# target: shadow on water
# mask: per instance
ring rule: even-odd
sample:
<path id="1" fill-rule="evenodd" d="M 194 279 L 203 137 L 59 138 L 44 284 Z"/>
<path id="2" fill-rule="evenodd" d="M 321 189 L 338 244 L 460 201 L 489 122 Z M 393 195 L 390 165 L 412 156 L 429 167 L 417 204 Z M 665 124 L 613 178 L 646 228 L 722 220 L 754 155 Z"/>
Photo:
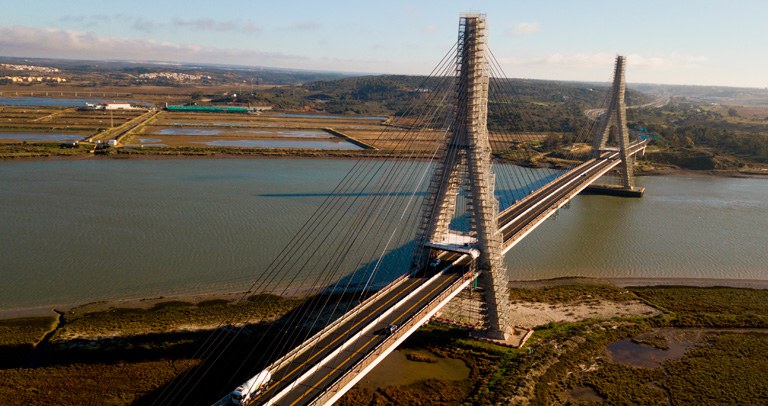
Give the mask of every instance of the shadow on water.
<path id="1" fill-rule="evenodd" d="M 372 193 L 286 193 L 264 194 L 257 194 L 258 197 L 303 197 L 377 197 L 381 196 L 388 197 L 401 197 L 414 195 L 417 196 L 424 196 L 427 194 L 423 192 L 412 193 L 414 192 L 400 192 L 392 193 L 382 192 L 376 193 L 370 192 Z"/>
<path id="2" fill-rule="evenodd" d="M 427 192 L 419 192 L 406 191 L 402 192 L 364 192 L 356 193 L 352 192 L 342 193 L 272 193 L 256 194 L 257 197 L 297 198 L 308 197 L 408 197 L 412 196 L 423 197 L 427 196 Z M 517 188 L 509 189 L 496 189 L 495 195 L 499 202 L 500 210 L 503 210 L 529 194 L 531 190 L 537 189 L 545 185 L 553 180 L 561 174 L 553 173 L 537 179 L 532 183 Z M 461 199 L 467 195 L 463 190 L 459 195 Z"/>
<path id="3" fill-rule="evenodd" d="M 180 403 L 209 405 L 215 402 L 284 354 L 362 301 L 374 292 L 408 271 L 414 248 L 414 241 L 410 241 L 383 254 L 380 261 L 376 260 L 360 265 L 352 272 L 313 295 L 305 298 L 301 304 L 270 324 L 250 324 L 241 329 L 229 327 L 196 331 L 176 331 L 168 333 L 127 336 L 84 342 L 64 342 L 40 355 L 40 366 L 79 363 L 112 363 L 160 360 L 177 360 L 202 359 L 199 364 L 137 400 L 134 404 L 143 405 Z M 501 190 L 497 194 L 502 203 L 524 197 L 526 193 L 523 189 Z M 291 197 L 308 197 L 327 196 L 327 194 L 290 194 Z M 287 195 L 264 195 L 271 197 L 279 197 Z M 215 345 L 211 345 L 211 339 L 215 339 Z"/>
<path id="4" fill-rule="evenodd" d="M 200 360 L 199 364 L 176 376 L 170 381 L 136 400 L 135 405 L 183 404 L 188 405 L 211 405 L 318 331 L 370 296 L 375 286 L 382 286 L 399 276 L 394 269 L 377 268 L 371 264 L 365 264 L 356 271 L 318 293 L 305 299 L 297 306 L 272 323 L 255 323 L 239 327 L 225 326 L 203 330 L 140 334 L 102 338 L 61 340 L 35 353 L 35 368 L 75 365 L 99 364 L 104 365 L 169 360 Z M 31 351 L 26 351 L 22 356 L 5 360 L 1 368 L 25 368 L 30 364 Z M 407 253 L 408 260 L 413 247 L 411 242 L 390 254 L 386 261 L 391 266 L 403 263 L 395 257 Z M 261 301 L 280 300 L 277 296 L 256 295 L 248 299 Z M 2 353 L 15 350 L 6 346 L 0 348 Z M 222 318 L 232 310 L 223 309 Z M 154 371 L 145 371 L 150 377 Z"/>
<path id="5" fill-rule="evenodd" d="M 318 293 L 305 299 L 303 303 L 270 325 L 250 325 L 241 330 L 228 327 L 219 331 L 222 345 L 200 364 L 138 400 L 136 405 L 172 404 L 177 397 L 169 397 L 167 393 L 180 393 L 185 397 L 184 404 L 209 405 L 220 399 L 240 384 L 256 374 L 284 354 L 367 298 L 374 292 L 405 273 L 408 269 L 415 244 L 411 241 L 387 253 L 378 264 L 374 261 L 364 264 L 356 270 Z M 215 331 L 209 330 L 192 335 L 179 333 L 178 338 L 183 337 L 188 344 L 168 352 L 158 351 L 155 355 L 156 359 L 190 359 Z M 165 337 L 164 342 L 170 341 Z"/>

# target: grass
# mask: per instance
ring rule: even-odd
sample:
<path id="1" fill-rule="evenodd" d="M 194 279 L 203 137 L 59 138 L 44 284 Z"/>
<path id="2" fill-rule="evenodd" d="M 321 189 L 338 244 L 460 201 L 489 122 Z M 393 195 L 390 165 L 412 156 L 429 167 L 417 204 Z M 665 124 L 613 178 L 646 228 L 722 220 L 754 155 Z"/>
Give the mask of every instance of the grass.
<path id="1" fill-rule="evenodd" d="M 466 330 L 436 323 L 421 328 L 402 345 L 402 350 L 413 353 L 425 350 L 438 356 L 463 360 L 470 369 L 470 379 L 450 382 L 433 379 L 409 385 L 370 390 L 355 388 L 341 399 L 340 405 L 416 404 L 511 404 L 529 401 L 533 404 L 566 404 L 570 402 L 569 391 L 578 388 L 591 388 L 609 404 L 667 404 L 669 397 L 677 404 L 759 403 L 768 393 L 763 373 L 768 366 L 768 334 L 715 334 L 706 336 L 705 344 L 691 350 L 682 358 L 655 368 L 638 368 L 614 363 L 606 356 L 605 349 L 610 342 L 641 335 L 643 343 L 663 347 L 651 333 L 660 327 L 696 325 L 705 316 L 716 325 L 749 326 L 740 313 L 762 316 L 768 312 L 768 301 L 763 299 L 766 292 L 746 289 L 665 287 L 621 289 L 603 285 L 567 286 L 520 290 L 517 297 L 554 302 L 641 297 L 644 301 L 667 311 L 663 316 L 581 321 L 576 323 L 551 323 L 538 329 L 525 348 L 517 350 L 469 338 Z M 133 338 L 125 335 L 108 339 L 94 339 L 95 347 L 79 350 L 56 347 L 42 368 L 0 368 L 0 399 L 29 404 L 43 396 L 54 404 L 130 404 L 153 398 L 166 383 L 200 362 L 190 359 L 197 345 L 209 335 L 175 333 Z M 300 302 L 267 295 L 253 297 L 238 305 L 217 298 L 197 303 L 166 301 L 147 309 L 111 309 L 99 312 L 69 314 L 63 332 L 97 335 L 114 330 L 122 333 L 172 329 L 189 322 L 212 322 L 239 306 L 254 310 L 256 317 L 272 317 L 295 307 Z M 5 322 L 11 326 L 37 323 L 42 329 L 42 320 Z M 183 348 L 173 350 L 164 340 L 173 340 Z M 200 388 L 202 398 L 211 399 L 213 395 Z"/>
<path id="2" fill-rule="evenodd" d="M 39 143 L 0 143 L 0 159 L 42 158 L 47 157 L 64 157 L 87 156 L 90 149 L 80 145 L 76 148 L 61 148 L 58 143 L 53 142 L 49 143 Z"/>
<path id="3" fill-rule="evenodd" d="M 143 396 L 166 383 L 178 375 L 197 364 L 194 360 L 163 360 L 143 362 L 108 364 L 74 364 L 35 368 L 17 368 L 0 370 L 0 400 L 3 405 L 26 405 L 39 404 L 62 405 L 128 405 L 140 400 Z"/>
<path id="4" fill-rule="evenodd" d="M 0 320 L 0 346 L 30 345 L 34 345 L 40 341 L 45 335 L 55 327 L 58 319 L 54 316 L 48 316 L 44 317 L 29 317 L 4 320 Z"/>
<path id="5" fill-rule="evenodd" d="M 707 333 L 705 342 L 687 352 L 681 359 L 670 360 L 655 368 L 639 368 L 611 362 L 605 352 L 606 345 L 616 340 L 626 338 L 662 349 L 669 346 L 666 338 L 652 334 L 637 335 L 664 326 L 675 326 L 684 331 L 692 327 L 755 327 L 768 311 L 767 290 L 725 288 L 644 287 L 629 289 L 649 304 L 664 310 L 668 314 L 649 318 L 620 319 L 611 322 L 613 326 L 590 323 L 553 323 L 535 334 L 533 342 L 537 349 L 551 352 L 553 342 L 560 348 L 568 348 L 569 341 L 579 343 L 557 356 L 557 361 L 538 379 L 533 404 L 567 404 L 573 401 L 568 394 L 575 388 L 591 388 L 609 404 L 717 404 L 730 403 L 753 404 L 762 402 L 768 392 L 768 385 L 762 375 L 768 366 L 768 334 L 732 333 Z"/>
<path id="6" fill-rule="evenodd" d="M 706 404 L 717 405 L 738 403 L 743 404 L 763 404 L 768 398 L 768 381 L 765 374 L 768 369 L 768 334 L 719 334 L 712 337 L 707 345 L 695 349 L 682 359 L 668 362 L 667 369 L 668 376 L 664 384 L 669 391 L 673 404 Z"/>
<path id="7" fill-rule="evenodd" d="M 672 286 L 662 287 L 637 287 L 628 289 L 649 304 L 667 312 L 674 318 L 673 324 L 680 326 L 723 327 L 768 327 L 768 290 L 727 288 L 723 287 L 700 288 Z"/>
<path id="8" fill-rule="evenodd" d="M 114 308 L 103 311 L 78 313 L 76 308 L 74 313 L 67 314 L 67 324 L 54 335 L 52 342 L 60 342 L 77 338 L 93 338 L 170 332 L 182 329 L 208 329 L 215 328 L 224 322 L 236 320 L 240 323 L 252 323 L 271 322 L 299 305 L 302 301 L 294 299 L 288 299 L 277 296 L 254 297 L 236 304 L 225 300 L 208 300 L 197 304 L 180 301 L 171 301 L 161 302 L 148 309 L 138 308 Z"/>
<path id="9" fill-rule="evenodd" d="M 609 300 L 615 302 L 625 302 L 637 300 L 637 296 L 630 291 L 607 284 L 574 284 L 572 285 L 566 285 L 545 287 L 534 289 L 530 289 L 510 288 L 510 298 L 513 302 L 517 301 L 540 302 L 556 303 L 560 304 L 565 303 L 581 303 L 586 304 L 593 303 L 597 303 L 603 300 Z"/>

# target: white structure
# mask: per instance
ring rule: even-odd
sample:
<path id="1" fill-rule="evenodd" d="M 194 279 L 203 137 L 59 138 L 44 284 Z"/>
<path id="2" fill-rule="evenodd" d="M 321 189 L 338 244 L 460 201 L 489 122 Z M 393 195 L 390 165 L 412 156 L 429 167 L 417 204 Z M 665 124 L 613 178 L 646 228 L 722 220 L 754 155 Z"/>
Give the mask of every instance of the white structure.
<path id="1" fill-rule="evenodd" d="M 499 207 L 494 194 L 495 176 L 492 170 L 492 159 L 487 127 L 487 106 L 490 69 L 486 58 L 486 22 L 484 14 L 468 14 L 460 19 L 459 44 L 457 52 L 458 74 L 456 87 L 457 97 L 454 120 L 439 152 L 437 163 L 422 210 L 422 219 L 417 240 L 417 247 L 424 247 L 417 254 L 413 264 L 420 269 L 429 263 L 430 247 L 445 247 L 453 243 L 449 226 L 454 214 L 457 197 L 461 188 L 467 189 L 468 209 L 472 221 L 471 240 L 461 242 L 480 252 L 476 263 L 481 272 L 479 282 L 485 289 L 485 299 L 487 306 L 488 330 L 487 335 L 495 339 L 507 340 L 514 330 L 509 307 L 508 279 L 501 255 L 502 247 L 502 237 L 498 225 Z"/>
<path id="2" fill-rule="evenodd" d="M 99 110 L 127 110 L 136 109 L 129 103 L 111 103 L 102 103 L 96 104 L 90 103 L 86 103 L 86 107 L 90 109 Z"/>

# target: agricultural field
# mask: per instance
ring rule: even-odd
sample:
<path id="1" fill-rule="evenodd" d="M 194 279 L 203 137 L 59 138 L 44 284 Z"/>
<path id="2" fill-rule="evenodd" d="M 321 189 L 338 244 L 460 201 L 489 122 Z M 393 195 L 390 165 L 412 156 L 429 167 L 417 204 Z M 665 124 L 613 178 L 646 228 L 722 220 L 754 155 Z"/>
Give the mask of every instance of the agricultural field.
<path id="1" fill-rule="evenodd" d="M 0 143 L 34 142 L 39 141 L 57 142 L 69 140 L 65 135 L 70 135 L 79 139 L 87 138 L 107 129 L 118 126 L 142 114 L 145 110 L 117 110 L 113 111 L 97 110 L 79 110 L 73 107 L 19 107 L 1 106 L 0 111 Z M 57 134 L 63 135 L 57 138 Z"/>
<path id="2" fill-rule="evenodd" d="M 351 150 L 368 148 L 364 139 L 359 139 L 362 143 L 350 143 L 343 135 L 349 135 L 349 130 L 358 129 L 378 134 L 386 127 L 381 126 L 385 118 L 375 119 L 337 117 L 329 116 L 305 116 L 253 115 L 249 114 L 186 112 L 171 112 L 163 111 L 152 120 L 127 136 L 123 142 L 129 148 L 142 146 L 175 148 L 182 147 L 222 147 Z"/>

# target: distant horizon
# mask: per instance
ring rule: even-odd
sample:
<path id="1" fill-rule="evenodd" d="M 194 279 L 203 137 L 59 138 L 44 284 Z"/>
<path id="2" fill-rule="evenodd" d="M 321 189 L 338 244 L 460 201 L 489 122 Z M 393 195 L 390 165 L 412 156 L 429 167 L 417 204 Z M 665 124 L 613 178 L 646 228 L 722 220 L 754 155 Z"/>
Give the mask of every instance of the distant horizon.
<path id="1" fill-rule="evenodd" d="M 484 13 L 488 22 L 488 43 L 506 76 L 542 80 L 590 82 L 610 81 L 614 57 L 618 54 L 628 57 L 627 82 L 636 83 L 735 87 L 760 89 L 768 87 L 768 55 L 758 51 L 768 48 L 768 29 L 763 21 L 768 13 L 768 2 L 760 0 L 683 0 L 672 2 L 661 0 L 616 4 L 610 0 L 552 1 L 534 4 L 499 0 L 393 0 L 386 3 L 286 0 L 279 2 L 257 2 L 234 0 L 224 3 L 195 3 L 193 7 L 179 0 L 118 2 L 68 2 L 38 0 L 33 7 L 15 1 L 5 5 L 0 18 L 0 51 L 12 57 L 171 62 L 184 61 L 193 64 L 226 64 L 300 70 L 378 74 L 427 75 L 457 40 L 459 16 L 468 11 Z"/>
<path id="2" fill-rule="evenodd" d="M 100 59 L 60 58 L 53 57 L 0 55 L 0 60 L 7 59 L 36 60 L 49 60 L 56 61 L 121 63 L 138 65 L 145 64 L 159 67 L 167 65 L 179 68 L 186 66 L 195 66 L 217 68 L 231 68 L 245 71 L 258 69 L 269 71 L 275 71 L 337 75 L 348 77 L 379 76 L 427 76 L 427 74 L 413 74 L 378 72 L 356 72 L 325 70 L 320 70 L 301 68 L 289 68 L 253 65 L 245 65 L 222 63 L 171 61 Z M 664 83 L 626 81 L 627 84 L 638 85 L 694 87 L 703 87 L 760 90 L 768 91 L 768 87 L 756 87 L 721 85 Z M 571 80 L 565 79 L 520 77 L 508 76 L 507 79 L 529 80 L 558 82 L 606 84 L 610 86 L 611 80 Z"/>

